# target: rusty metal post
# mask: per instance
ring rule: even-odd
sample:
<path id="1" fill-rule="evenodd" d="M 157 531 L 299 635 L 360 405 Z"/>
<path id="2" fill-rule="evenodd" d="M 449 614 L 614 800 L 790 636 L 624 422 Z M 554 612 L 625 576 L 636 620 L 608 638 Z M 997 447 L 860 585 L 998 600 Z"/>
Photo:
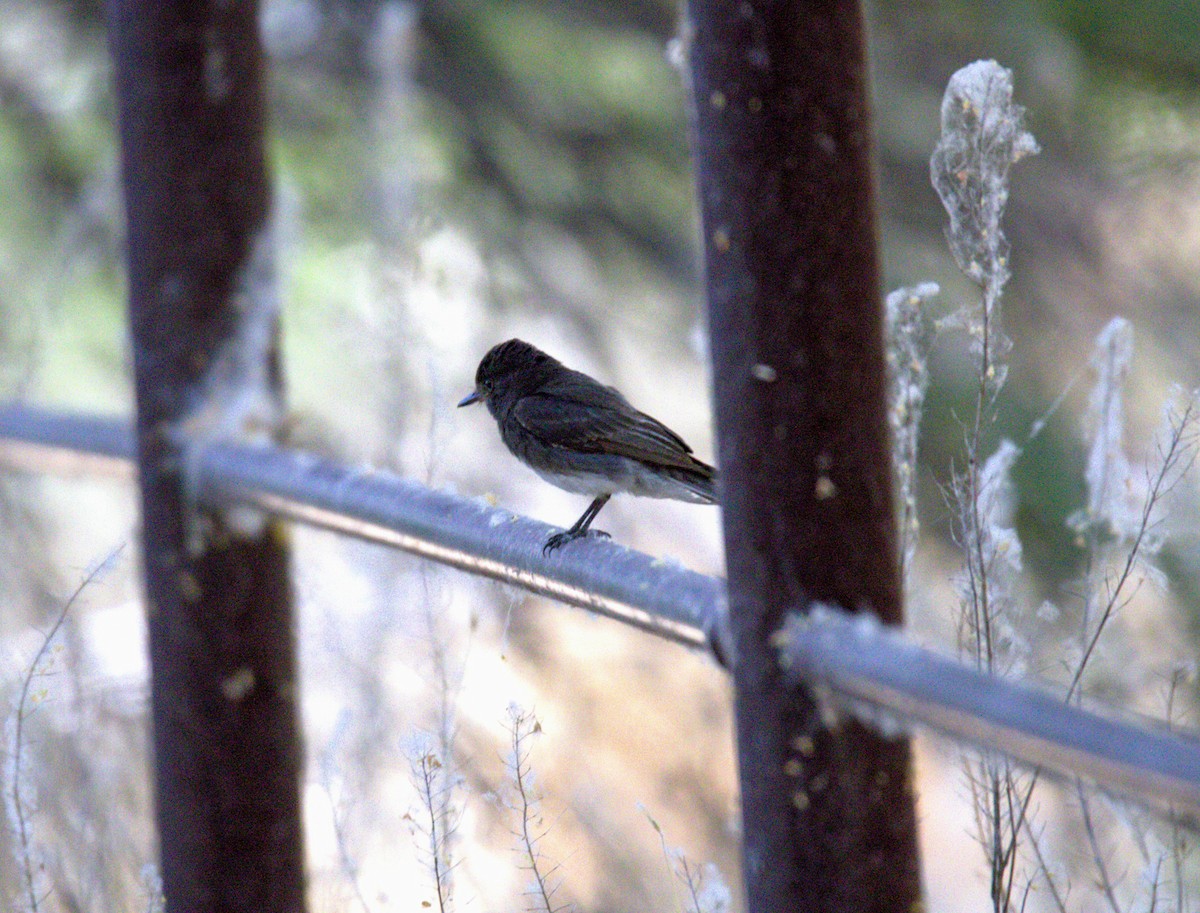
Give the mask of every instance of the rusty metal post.
<path id="1" fill-rule="evenodd" d="M 262 67 L 257 4 L 169 0 L 112 0 L 108 12 L 118 100 L 128 243 L 130 317 L 137 400 L 137 456 L 142 498 L 142 537 L 150 640 L 156 812 L 162 879 L 169 913 L 301 911 L 304 907 L 296 666 L 285 547 L 274 524 L 237 529 L 216 513 L 200 516 L 188 476 L 187 437 L 230 417 L 213 398 L 222 383 L 230 395 L 239 382 L 258 383 L 266 399 L 278 396 L 280 384 L 268 276 L 269 185 L 265 166 Z"/>
<path id="2" fill-rule="evenodd" d="M 886 739 L 851 720 L 828 726 L 811 694 L 787 687 L 773 638 L 787 614 L 818 601 L 874 612 L 887 622 L 900 623 L 901 609 L 885 396 L 886 384 L 864 29 L 860 4 L 846 0 L 790 0 L 768 3 L 689 0 L 690 61 L 695 112 L 694 133 L 704 241 L 735 672 L 737 730 L 744 831 L 744 866 L 750 913 L 789 911 L 910 911 L 919 902 L 920 888 L 908 741 Z"/>

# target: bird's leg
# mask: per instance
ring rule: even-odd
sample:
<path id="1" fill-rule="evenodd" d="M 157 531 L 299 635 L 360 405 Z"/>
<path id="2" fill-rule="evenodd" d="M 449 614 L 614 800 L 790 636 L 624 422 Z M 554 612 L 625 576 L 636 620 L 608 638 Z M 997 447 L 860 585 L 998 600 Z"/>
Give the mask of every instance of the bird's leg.
<path id="1" fill-rule="evenodd" d="M 589 532 L 589 526 L 610 498 L 612 494 L 604 494 L 596 497 L 573 526 L 564 532 L 552 535 L 547 541 L 543 549 L 543 555 L 547 554 L 575 539 L 591 535 L 608 538 L 610 534 L 598 530 Z"/>

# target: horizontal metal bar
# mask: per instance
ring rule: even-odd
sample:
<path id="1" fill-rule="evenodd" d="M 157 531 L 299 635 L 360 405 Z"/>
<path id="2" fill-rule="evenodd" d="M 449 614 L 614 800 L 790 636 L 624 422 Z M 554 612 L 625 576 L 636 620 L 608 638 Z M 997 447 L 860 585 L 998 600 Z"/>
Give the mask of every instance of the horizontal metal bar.
<path id="1" fill-rule="evenodd" d="M 378 542 L 601 614 L 689 646 L 707 648 L 714 644 L 724 601 L 724 582 L 602 539 L 582 539 L 545 557 L 541 547 L 555 528 L 472 499 L 429 488 L 381 470 L 350 469 L 306 453 L 265 446 L 213 442 L 188 455 L 188 465 L 196 480 L 198 502 L 216 510 L 242 503 L 284 518 Z M 25 406 L 0 406 L 0 464 L 35 472 L 132 472 L 133 447 L 129 424 L 123 420 L 64 414 Z"/>
<path id="2" fill-rule="evenodd" d="M 1095 714 L 1042 691 L 975 670 L 916 645 L 870 616 L 852 616 L 833 608 L 818 607 L 808 613 L 791 615 L 778 639 L 784 665 L 797 680 L 816 681 L 843 699 L 866 702 L 906 721 L 921 724 L 974 745 L 999 752 L 1059 775 L 1080 776 L 1136 801 L 1165 803 L 1172 814 L 1193 828 L 1200 824 L 1200 741 L 1176 732 L 1124 723 Z M 879 716 L 868 713 L 863 721 L 880 725 Z"/>
<path id="3" fill-rule="evenodd" d="M 383 471 L 349 469 L 311 455 L 274 448 L 221 443 L 207 445 L 194 456 L 200 502 L 217 509 L 239 502 L 283 517 L 392 546 L 614 618 L 693 647 L 716 646 L 718 659 L 729 656 L 722 623 L 725 601 L 724 582 L 602 540 L 585 540 L 545 558 L 540 549 L 552 527 L 472 499 L 433 490 Z M 902 721 L 910 721 L 1062 775 L 1080 775 L 1141 802 L 1166 804 L 1191 824 L 1200 821 L 1200 743 L 1184 735 L 1107 719 L 1034 689 L 985 674 L 912 644 L 899 632 L 867 619 L 819 608 L 807 616 L 794 616 L 779 637 L 783 660 L 792 674 L 853 702 L 864 702 Z M 21 406 L 0 406 L 0 465 L 36 472 L 132 472 L 132 439 L 125 421 L 63 414 Z M 886 722 L 877 713 L 866 722 Z"/>
<path id="4" fill-rule="evenodd" d="M 216 443 L 203 451 L 200 499 L 209 504 L 246 503 L 283 517 L 383 543 L 437 562 L 508 583 L 613 618 L 690 646 L 707 646 L 723 596 L 723 582 L 604 540 L 587 538 L 545 558 L 541 550 L 553 527 L 470 498 L 433 490 L 390 473 L 372 469 L 350 470 L 308 454 Z"/>
<path id="5" fill-rule="evenodd" d="M 131 478 L 135 472 L 132 421 L 60 412 L 13 404 L 0 406 L 0 464 L 14 470 L 62 475 L 117 475 Z"/>

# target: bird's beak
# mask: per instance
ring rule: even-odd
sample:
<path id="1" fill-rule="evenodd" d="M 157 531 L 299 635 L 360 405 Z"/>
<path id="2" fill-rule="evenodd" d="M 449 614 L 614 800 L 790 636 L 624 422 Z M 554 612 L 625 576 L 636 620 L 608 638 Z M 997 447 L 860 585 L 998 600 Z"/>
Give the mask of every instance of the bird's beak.
<path id="1" fill-rule="evenodd" d="M 478 402 L 484 398 L 483 394 L 478 390 L 476 390 L 464 398 L 457 404 L 459 408 L 471 405 Z"/>

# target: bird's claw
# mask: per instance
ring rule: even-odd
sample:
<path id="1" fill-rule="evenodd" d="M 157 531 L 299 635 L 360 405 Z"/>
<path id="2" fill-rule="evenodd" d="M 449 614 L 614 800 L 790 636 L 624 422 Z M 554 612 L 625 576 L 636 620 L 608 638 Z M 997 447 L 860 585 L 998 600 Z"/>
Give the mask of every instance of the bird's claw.
<path id="1" fill-rule="evenodd" d="M 589 529 L 573 532 L 568 530 L 549 537 L 543 548 L 543 556 L 548 556 L 554 551 L 576 539 L 590 537 L 610 539 L 612 535 L 602 530 Z"/>

